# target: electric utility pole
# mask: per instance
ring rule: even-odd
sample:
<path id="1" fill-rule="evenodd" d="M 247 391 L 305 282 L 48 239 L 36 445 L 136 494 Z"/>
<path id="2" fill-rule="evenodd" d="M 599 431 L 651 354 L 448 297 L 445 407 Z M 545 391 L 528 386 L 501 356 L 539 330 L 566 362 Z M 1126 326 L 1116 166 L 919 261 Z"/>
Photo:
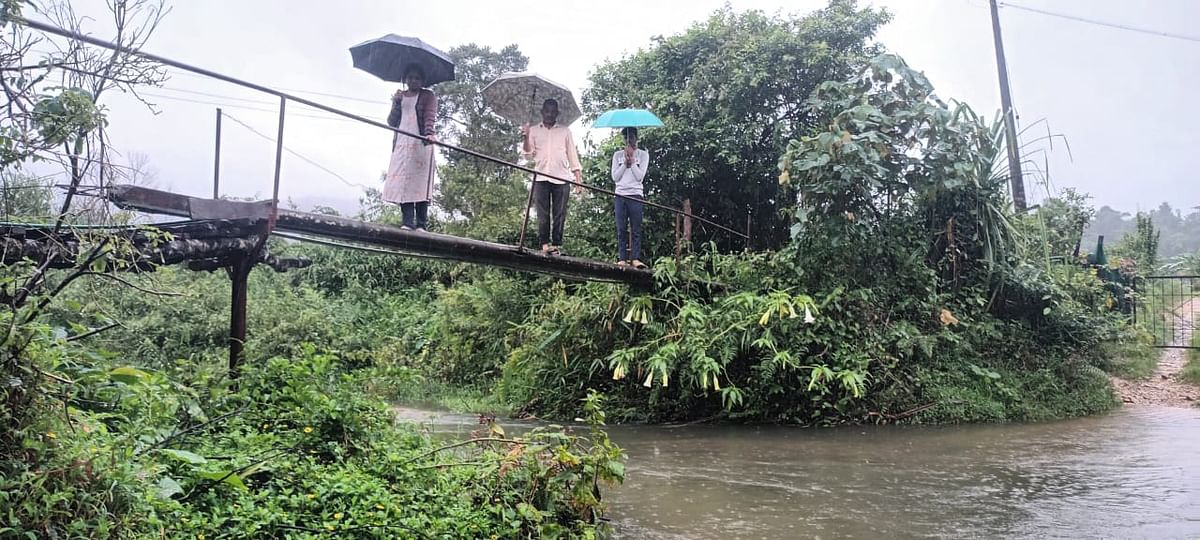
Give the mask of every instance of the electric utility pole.
<path id="1" fill-rule="evenodd" d="M 1005 124 L 1008 159 L 1009 160 L 1010 180 L 1014 207 L 1017 212 L 1024 212 L 1027 206 L 1021 166 L 1021 161 L 1017 136 L 1015 111 L 1012 105 L 1007 69 L 1002 41 L 1000 25 L 998 13 L 997 0 L 989 0 L 999 79 L 1000 92 Z"/>

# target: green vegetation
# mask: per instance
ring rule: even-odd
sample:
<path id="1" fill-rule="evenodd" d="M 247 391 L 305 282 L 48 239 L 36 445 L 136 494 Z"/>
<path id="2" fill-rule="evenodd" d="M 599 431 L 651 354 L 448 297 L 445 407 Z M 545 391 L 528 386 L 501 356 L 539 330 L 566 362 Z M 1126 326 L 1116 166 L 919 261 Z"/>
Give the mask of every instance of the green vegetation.
<path id="1" fill-rule="evenodd" d="M 1094 242 L 1097 235 L 1104 235 L 1107 243 L 1116 242 L 1137 231 L 1139 221 L 1138 216 L 1151 222 L 1161 235 L 1156 239 L 1159 245 L 1158 251 L 1164 261 L 1200 253 L 1200 211 L 1193 209 L 1187 214 L 1165 202 L 1155 209 L 1145 212 L 1137 212 L 1130 219 L 1130 214 L 1121 212 L 1107 206 L 1101 207 L 1096 213 L 1095 219 L 1087 229 L 1085 239 L 1089 242 Z"/>
<path id="2" fill-rule="evenodd" d="M 261 267 L 251 274 L 245 369 L 235 382 L 224 373 L 230 299 L 225 274 L 134 266 L 130 245 L 116 235 L 79 229 L 78 269 L 50 270 L 39 259 L 7 264 L 0 273 L 0 328 L 0 485 L 1 537 L 166 537 L 271 536 L 587 538 L 605 535 L 600 487 L 623 480 L 623 456 L 600 428 L 605 420 L 655 422 L 712 419 L 809 425 L 1034 421 L 1097 413 L 1117 405 L 1105 372 L 1144 378 L 1155 366 L 1145 331 L 1131 326 L 1125 309 L 1132 292 L 1121 284 L 1156 263 L 1159 223 L 1146 221 L 1109 268 L 1088 267 L 1077 254 L 1082 232 L 1094 215 L 1084 196 L 1067 189 L 1027 216 L 1014 214 L 1007 201 L 1002 130 L 964 105 L 939 99 L 924 76 L 870 40 L 889 15 L 836 0 L 812 16 L 788 17 L 723 9 L 684 32 L 596 69 L 583 103 L 587 113 L 649 102 L 668 125 L 642 137 L 654 158 L 647 196 L 672 206 L 690 198 L 697 213 L 727 224 L 752 219 L 753 252 L 738 240 L 707 229 L 675 247 L 669 215 L 650 212 L 645 247 L 656 259 L 654 292 L 469 266 L 271 240 L 271 253 L 312 257 L 312 267 L 279 275 Z M 0 173 L 21 195 L 5 196 L 5 213 L 32 221 L 127 223 L 131 216 L 73 212 L 70 197 L 57 213 L 46 189 L 19 166 L 68 145 L 87 157 L 67 164 L 72 193 L 83 185 L 107 117 L 96 101 L 103 87 L 87 91 L 10 78 L 30 114 L 0 121 Z M 522 177 L 448 153 L 435 230 L 514 243 L 524 203 Z M 461 80 L 438 89 L 445 107 L 444 139 L 499 155 L 515 154 L 515 128 L 485 111 L 478 91 L 495 73 L 524 68 L 529 61 L 514 45 L 498 51 L 469 44 L 451 51 L 462 67 Z M 393 421 L 386 402 L 430 404 L 483 414 L 475 441 L 445 441 Z M 609 201 L 594 196 L 572 203 L 567 250 L 607 260 L 613 251 Z M 512 438 L 487 413 L 586 421 L 586 433 L 551 424 Z M 360 219 L 394 224 L 397 213 L 373 192 L 364 198 Z M 606 179 L 612 139 L 587 150 L 587 178 Z M 1173 307 L 1162 302 L 1148 307 L 1156 317 Z"/>
<path id="3" fill-rule="evenodd" d="M 360 389 L 383 380 L 403 385 L 406 372 L 354 369 L 341 359 L 309 350 L 247 369 L 234 390 L 210 364 L 179 363 L 168 373 L 128 367 L 98 368 L 88 358 L 95 350 L 73 348 L 44 328 L 30 346 L 43 351 L 37 366 L 71 383 L 55 385 L 64 395 L 34 400 L 6 439 L 0 492 L 9 527 L 0 530 L 3 537 L 177 537 L 280 536 L 323 539 L 332 533 L 364 538 L 452 538 L 497 536 L 511 538 L 594 537 L 600 508 L 598 486 L 622 480 L 621 454 L 598 428 L 585 437 L 541 427 L 514 439 L 497 426 L 484 426 L 478 442 L 460 446 L 431 438 L 409 426 L 396 426 L 385 403 L 364 395 Z M 597 395 L 583 404 L 594 426 L 603 422 Z"/>
<path id="4" fill-rule="evenodd" d="M 1157 367 L 1161 350 L 1153 347 L 1152 336 L 1143 328 L 1136 328 L 1130 327 L 1121 332 L 1115 339 L 1102 343 L 1099 353 L 1102 360 L 1100 366 L 1106 371 L 1117 376 L 1129 379 L 1146 379 L 1153 375 Z"/>
<path id="5" fill-rule="evenodd" d="M 160 83 L 160 69 L 134 57 L 66 47 L 45 62 L 27 62 L 25 54 L 33 37 L 11 23 L 25 7 L 73 29 L 78 23 L 66 3 L 3 2 L 4 39 L 1 54 L 7 115 L 0 119 L 0 159 L 6 220 L 60 224 L 77 269 L 52 270 L 55 255 L 35 252 L 25 260 L 6 259 L 0 277 L 0 375 L 0 538 L 197 538 L 256 537 L 327 538 L 333 535 L 361 538 L 594 538 L 606 534 L 600 488 L 623 480 L 623 455 L 603 431 L 602 395 L 588 392 L 579 403 L 583 431 L 550 424 L 513 437 L 489 419 L 470 441 L 449 442 L 396 422 L 384 399 L 421 386 L 423 374 L 408 366 L 428 347 L 395 331 L 445 330 L 453 318 L 429 314 L 430 302 L 445 293 L 435 282 L 453 283 L 461 268 L 379 257 L 322 261 L 344 264 L 294 276 L 254 272 L 250 317 L 255 321 L 240 379 L 230 381 L 224 369 L 229 288 L 222 274 L 195 274 L 179 269 L 146 267 L 122 232 L 80 226 L 129 222 L 130 214 L 111 215 L 106 205 L 84 206 L 75 195 L 103 177 L 94 164 L 111 162 L 100 129 L 110 121 L 97 99 L 107 90 Z M 125 44 L 136 49 L 152 31 L 164 10 L 154 0 L 121 0 L 110 4 L 115 27 L 129 30 Z M 61 149 L 68 188 L 60 207 L 46 184 L 20 167 L 56 156 Z M 365 213 L 384 221 L 394 216 L 368 197 Z M 156 243 L 171 240 L 152 226 L 132 229 Z M 83 74 L 53 69 L 58 64 L 78 66 Z"/>
<path id="6" fill-rule="evenodd" d="M 625 58 L 596 66 L 591 75 L 591 86 L 583 94 L 583 107 L 594 116 L 607 109 L 649 105 L 665 121 L 665 127 L 645 130 L 639 143 L 651 151 L 652 171 L 646 195 L 677 205 L 690 198 L 695 214 L 740 228 L 751 218 L 755 249 L 778 249 L 788 244 L 788 219 L 778 211 L 796 198 L 796 187 L 775 182 L 777 161 L 790 139 L 805 135 L 816 126 L 803 104 L 823 82 L 854 77 L 870 58 L 884 51 L 870 40 L 891 17 L 880 9 L 860 8 L 854 0 L 833 0 L 827 7 L 802 16 L 772 16 L 756 11 L 736 12 L 727 7 L 678 35 L 655 39 L 651 46 Z M 651 213 L 646 228 L 654 254 L 670 252 L 671 215 Z M 742 241 L 714 230 L 697 230 L 697 246 L 714 240 L 723 248 L 743 248 Z M 585 177 L 607 178 L 607 159 L 615 145 L 601 148 Z M 605 230 L 611 228 L 605 212 Z"/>
<path id="7" fill-rule="evenodd" d="M 992 175 L 1002 142 L 997 130 L 960 105 L 949 106 L 933 97 L 927 81 L 893 56 L 880 56 L 860 78 L 822 84 L 805 111 L 821 128 L 790 143 L 780 163 L 780 182 L 799 193 L 799 203 L 789 210 L 792 241 L 783 250 L 749 257 L 696 256 L 678 263 L 688 271 L 676 279 L 672 261 L 659 260 L 660 289 L 653 297 L 611 298 L 586 287 L 563 293 L 521 325 L 500 392 L 544 414 L 563 414 L 580 388 L 603 385 L 615 402 L 614 414 L 642 420 L 702 418 L 712 415 L 766 421 L 826 424 L 907 418 L 907 411 L 926 411 L 913 419 L 936 421 L 1023 420 L 1085 414 L 1112 407 L 1113 399 L 1094 350 L 1123 324 L 1114 300 L 1091 270 L 1034 256 L 1040 220 L 1010 218 L 1004 200 L 1004 179 Z M 696 290 L 683 279 L 694 277 L 728 285 L 725 291 Z"/>
<path id="8" fill-rule="evenodd" d="M 1124 236 L 1121 241 L 1111 252 L 1114 256 L 1127 258 L 1135 262 L 1138 267 L 1152 273 L 1158 268 L 1158 258 L 1161 233 L 1154 225 L 1150 217 L 1140 211 L 1135 217 L 1135 229 Z"/>
<path id="9" fill-rule="evenodd" d="M 1180 375 L 1183 380 L 1200 386 L 1200 351 L 1193 349 L 1188 352 L 1188 361 Z M 1195 347 L 1200 347 L 1200 338 L 1193 336 L 1192 345 Z"/>

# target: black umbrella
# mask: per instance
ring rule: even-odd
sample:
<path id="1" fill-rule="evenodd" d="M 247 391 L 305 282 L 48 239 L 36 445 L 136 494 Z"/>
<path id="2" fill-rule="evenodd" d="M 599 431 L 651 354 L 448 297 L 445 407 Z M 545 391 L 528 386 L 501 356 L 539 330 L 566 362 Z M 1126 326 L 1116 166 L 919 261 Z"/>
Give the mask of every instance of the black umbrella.
<path id="1" fill-rule="evenodd" d="M 350 48 L 354 67 L 368 72 L 386 81 L 395 82 L 402 82 L 407 67 L 411 64 L 418 64 L 425 72 L 425 85 L 430 86 L 437 83 L 454 80 L 454 65 L 449 55 L 417 38 L 390 34 L 377 39 L 370 40 Z"/>

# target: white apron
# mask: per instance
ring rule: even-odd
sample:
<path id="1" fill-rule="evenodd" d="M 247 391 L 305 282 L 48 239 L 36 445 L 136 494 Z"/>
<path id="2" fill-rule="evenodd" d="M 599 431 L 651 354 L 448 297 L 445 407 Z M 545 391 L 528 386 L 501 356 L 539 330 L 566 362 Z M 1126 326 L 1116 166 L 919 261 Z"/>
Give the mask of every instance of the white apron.
<path id="1" fill-rule="evenodd" d="M 434 177 L 434 145 L 423 145 L 421 140 L 402 135 L 397 136 L 384 185 L 383 200 L 394 203 L 407 203 L 430 201 Z M 399 129 L 412 133 L 420 133 L 416 109 L 417 97 L 402 96 L 402 114 Z"/>

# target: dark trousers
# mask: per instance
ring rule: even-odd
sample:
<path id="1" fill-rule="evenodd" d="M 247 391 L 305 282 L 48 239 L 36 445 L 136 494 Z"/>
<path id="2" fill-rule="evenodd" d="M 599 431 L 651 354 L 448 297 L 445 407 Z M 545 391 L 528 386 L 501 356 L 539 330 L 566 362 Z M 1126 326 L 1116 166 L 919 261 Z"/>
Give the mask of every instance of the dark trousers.
<path id="1" fill-rule="evenodd" d="M 538 241 L 540 245 L 552 245 L 561 246 L 563 241 L 563 231 L 571 186 L 570 184 L 556 184 L 546 181 L 535 181 L 533 189 L 533 197 L 537 220 L 538 232 Z"/>
<path id="2" fill-rule="evenodd" d="M 617 231 L 618 260 L 639 260 L 643 211 L 642 197 L 638 197 L 629 199 L 618 197 L 615 200 L 615 212 Z M 628 248 L 628 257 L 625 256 Z"/>
<path id="3" fill-rule="evenodd" d="M 423 202 L 401 203 L 401 208 L 403 225 L 416 229 L 422 229 L 426 228 L 428 221 L 428 211 L 429 201 L 421 201 Z"/>

